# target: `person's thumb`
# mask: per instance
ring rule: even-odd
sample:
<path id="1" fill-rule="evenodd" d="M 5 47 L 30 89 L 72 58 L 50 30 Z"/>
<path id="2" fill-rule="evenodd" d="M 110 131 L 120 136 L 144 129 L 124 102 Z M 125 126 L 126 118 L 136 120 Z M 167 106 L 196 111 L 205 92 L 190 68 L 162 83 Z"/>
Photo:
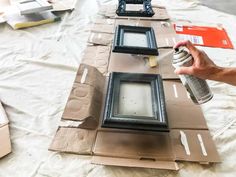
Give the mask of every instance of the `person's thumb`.
<path id="1" fill-rule="evenodd" d="M 176 68 L 174 72 L 177 74 L 185 74 L 192 75 L 192 71 L 191 67 L 179 67 L 181 68 Z"/>

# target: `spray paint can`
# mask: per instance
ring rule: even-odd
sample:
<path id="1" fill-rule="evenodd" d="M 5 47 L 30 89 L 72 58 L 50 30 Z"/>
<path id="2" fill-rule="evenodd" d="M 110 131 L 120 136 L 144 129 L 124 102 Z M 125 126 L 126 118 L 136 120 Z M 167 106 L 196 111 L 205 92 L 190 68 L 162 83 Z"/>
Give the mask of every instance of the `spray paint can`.
<path id="1" fill-rule="evenodd" d="M 202 104 L 207 102 L 212 99 L 213 95 L 206 81 L 197 77 L 190 75 L 179 75 L 180 79 L 190 95 L 190 96 L 192 100 L 195 104 Z M 185 50 L 176 48 L 174 53 L 173 58 L 172 64 L 175 68 L 192 66 L 193 62 L 193 58 L 192 55 Z"/>

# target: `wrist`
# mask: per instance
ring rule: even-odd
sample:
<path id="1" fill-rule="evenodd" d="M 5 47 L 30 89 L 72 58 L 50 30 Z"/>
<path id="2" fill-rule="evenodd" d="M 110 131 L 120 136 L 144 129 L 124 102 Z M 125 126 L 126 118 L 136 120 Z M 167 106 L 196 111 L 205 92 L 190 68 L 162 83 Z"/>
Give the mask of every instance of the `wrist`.
<path id="1" fill-rule="evenodd" d="M 217 81 L 221 81 L 222 78 L 224 74 L 226 68 L 215 66 L 216 67 L 212 68 L 212 70 L 211 74 L 210 74 L 208 79 Z"/>

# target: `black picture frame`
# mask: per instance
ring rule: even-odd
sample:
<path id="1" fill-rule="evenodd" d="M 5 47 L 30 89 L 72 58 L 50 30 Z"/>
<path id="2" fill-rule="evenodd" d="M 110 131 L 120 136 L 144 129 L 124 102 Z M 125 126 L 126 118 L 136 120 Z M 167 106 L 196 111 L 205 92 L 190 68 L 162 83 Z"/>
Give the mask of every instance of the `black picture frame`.
<path id="1" fill-rule="evenodd" d="M 159 54 L 158 51 L 155 34 L 153 28 L 151 27 L 132 26 L 121 25 L 117 25 L 115 32 L 115 34 L 113 44 L 113 50 L 111 51 L 118 53 L 140 54 L 143 55 L 157 55 Z M 124 45 L 124 39 L 125 33 L 132 33 L 145 34 L 146 36 L 147 43 L 147 47 L 139 46 L 130 46 Z"/>
<path id="2" fill-rule="evenodd" d="M 166 132 L 169 131 L 168 126 L 168 122 L 165 103 L 164 93 L 162 79 L 160 75 L 150 74 L 141 74 L 112 72 L 110 73 L 105 106 L 103 119 L 102 123 L 102 127 L 117 128 L 126 129 L 143 130 L 158 131 L 162 131 Z M 121 115 L 116 111 L 119 104 L 120 84 L 122 82 L 126 82 L 147 83 L 151 85 L 152 105 L 153 117 L 142 116 L 126 115 Z"/>
<path id="3" fill-rule="evenodd" d="M 116 11 L 116 14 L 119 16 L 123 16 L 140 17 L 151 17 L 155 14 L 152 8 L 151 1 L 152 0 L 119 0 L 118 7 Z M 143 9 L 139 11 L 127 11 L 126 8 L 126 4 L 143 4 Z"/>

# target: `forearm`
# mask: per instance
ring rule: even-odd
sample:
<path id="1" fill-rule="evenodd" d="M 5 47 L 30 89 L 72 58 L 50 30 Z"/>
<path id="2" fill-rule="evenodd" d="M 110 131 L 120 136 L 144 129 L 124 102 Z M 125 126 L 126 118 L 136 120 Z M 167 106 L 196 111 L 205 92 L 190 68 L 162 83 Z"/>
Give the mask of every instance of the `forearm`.
<path id="1" fill-rule="evenodd" d="M 215 74 L 210 78 L 209 79 L 217 81 L 224 82 L 229 84 L 234 85 L 236 86 L 236 69 L 235 67 L 229 68 L 217 67 L 216 70 Z"/>

